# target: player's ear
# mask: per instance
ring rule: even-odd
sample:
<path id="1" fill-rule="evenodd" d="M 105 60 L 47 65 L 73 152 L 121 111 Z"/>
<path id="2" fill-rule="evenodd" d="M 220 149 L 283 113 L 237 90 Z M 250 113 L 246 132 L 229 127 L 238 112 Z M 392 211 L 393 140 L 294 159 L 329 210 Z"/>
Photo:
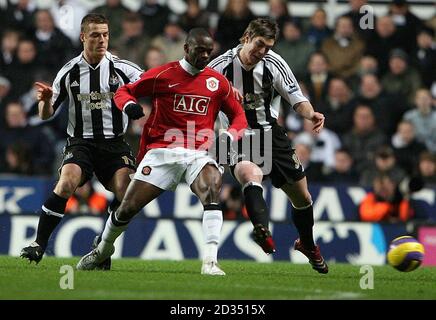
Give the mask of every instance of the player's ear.
<path id="1" fill-rule="evenodd" d="M 184 45 L 184 51 L 187 55 L 189 52 L 189 45 L 190 44 L 186 43 Z"/>
<path id="2" fill-rule="evenodd" d="M 80 41 L 83 43 L 85 41 L 84 36 L 85 38 L 85 34 L 84 33 L 80 33 Z"/>

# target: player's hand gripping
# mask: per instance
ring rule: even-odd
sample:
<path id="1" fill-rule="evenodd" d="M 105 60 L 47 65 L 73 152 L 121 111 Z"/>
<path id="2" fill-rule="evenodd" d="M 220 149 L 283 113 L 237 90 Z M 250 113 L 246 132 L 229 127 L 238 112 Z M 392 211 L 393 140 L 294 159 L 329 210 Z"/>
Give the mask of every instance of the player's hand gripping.
<path id="1" fill-rule="evenodd" d="M 241 93 L 238 89 L 233 86 L 232 82 L 230 82 L 233 94 L 236 100 L 241 103 L 243 102 L 243 97 Z"/>
<path id="2" fill-rule="evenodd" d="M 43 83 L 39 82 L 35 82 L 35 84 L 34 84 L 37 89 L 37 100 L 40 101 L 49 102 L 53 95 L 53 91 L 51 87 Z"/>
<path id="3" fill-rule="evenodd" d="M 136 103 L 130 103 L 124 108 L 124 112 L 127 114 L 130 119 L 136 120 L 144 116 L 146 114 L 144 114 L 142 106 Z"/>
<path id="4" fill-rule="evenodd" d="M 317 134 L 319 134 L 324 125 L 324 121 L 325 119 L 324 115 L 318 112 L 314 112 L 312 118 L 309 120 L 311 120 L 313 124 L 313 128 L 312 130 Z"/>

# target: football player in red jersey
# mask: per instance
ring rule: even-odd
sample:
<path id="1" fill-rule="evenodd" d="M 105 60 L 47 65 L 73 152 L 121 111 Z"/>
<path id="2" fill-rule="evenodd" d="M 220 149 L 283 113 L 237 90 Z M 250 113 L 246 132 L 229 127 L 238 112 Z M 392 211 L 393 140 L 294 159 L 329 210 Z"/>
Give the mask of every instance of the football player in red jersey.
<path id="1" fill-rule="evenodd" d="M 139 210 L 166 190 L 174 190 L 180 181 L 186 181 L 204 206 L 203 229 L 206 244 L 201 273 L 211 275 L 226 275 L 217 264 L 217 252 L 223 218 L 219 203 L 219 194 L 222 183 L 220 167 L 207 151 L 213 134 L 214 124 L 220 109 L 228 116 L 230 123 L 228 131 L 224 132 L 225 139 L 218 138 L 223 141 L 239 139 L 248 124 L 242 107 L 235 97 L 231 85 L 225 77 L 207 66 L 213 47 L 213 40 L 206 30 L 199 28 L 190 30 L 184 46 L 185 56 L 182 60 L 169 63 L 145 72 L 138 81 L 120 88 L 114 98 L 117 106 L 133 119 L 138 119 L 144 115 L 142 108 L 137 102 L 138 97 L 151 96 L 153 109 L 144 127 L 138 159 L 141 160 L 136 173 L 119 208 L 107 222 L 99 246 L 79 260 L 77 268 L 81 270 L 95 269 L 98 264 L 113 254 L 114 250 L 113 242 L 127 227 L 128 223 Z"/>

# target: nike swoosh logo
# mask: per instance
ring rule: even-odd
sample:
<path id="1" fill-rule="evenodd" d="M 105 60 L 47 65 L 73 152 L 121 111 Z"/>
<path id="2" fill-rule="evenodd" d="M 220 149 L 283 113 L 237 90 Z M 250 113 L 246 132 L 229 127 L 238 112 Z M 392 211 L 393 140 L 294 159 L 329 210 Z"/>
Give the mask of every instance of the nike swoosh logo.
<path id="1" fill-rule="evenodd" d="M 169 84 L 168 87 L 171 88 L 176 86 L 180 84 L 181 83 L 176 83 L 174 84 Z"/>

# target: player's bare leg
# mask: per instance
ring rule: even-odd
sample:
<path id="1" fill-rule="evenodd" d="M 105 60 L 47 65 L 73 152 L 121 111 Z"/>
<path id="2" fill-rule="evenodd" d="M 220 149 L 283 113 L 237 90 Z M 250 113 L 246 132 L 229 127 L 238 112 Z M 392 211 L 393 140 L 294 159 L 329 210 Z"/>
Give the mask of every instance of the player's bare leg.
<path id="1" fill-rule="evenodd" d="M 313 234 L 313 226 L 314 224 L 312 198 L 308 190 L 306 176 L 293 184 L 285 184 L 282 189 L 291 201 L 293 207 L 292 218 L 300 237 L 295 241 L 294 248 L 295 249 L 301 252 L 308 258 L 312 268 L 321 273 L 328 273 L 328 267 L 321 254 L 319 246 L 314 243 Z"/>
<path id="2" fill-rule="evenodd" d="M 249 217 L 254 227 L 253 234 L 253 238 L 258 245 L 263 249 L 265 253 L 270 254 L 275 252 L 275 245 L 269 230 L 268 210 L 266 202 L 263 197 L 263 189 L 262 184 L 263 174 L 261 169 L 254 163 L 247 161 L 242 161 L 237 163 L 234 169 L 234 174 L 236 178 L 242 186 L 242 190 L 244 195 L 245 203 Z"/>
<path id="3" fill-rule="evenodd" d="M 201 272 L 202 274 L 211 275 L 218 275 L 222 276 L 226 274 L 219 266 L 217 260 L 218 245 L 220 238 L 220 234 L 223 222 L 223 218 L 221 208 L 219 204 L 219 195 L 222 184 L 222 178 L 220 173 L 214 165 L 209 164 L 204 167 L 191 185 L 191 191 L 197 195 L 204 207 L 203 222 L 203 232 L 205 240 L 205 247 Z"/>
<path id="4" fill-rule="evenodd" d="M 102 234 L 102 240 L 96 248 L 82 258 L 77 265 L 77 270 L 94 270 L 100 264 L 114 253 L 114 241 L 120 236 L 122 232 L 126 230 L 129 222 L 143 207 L 163 193 L 163 190 L 147 182 L 136 180 L 132 180 L 120 205 L 116 212 L 110 216 L 106 223 L 105 227 Z"/>

